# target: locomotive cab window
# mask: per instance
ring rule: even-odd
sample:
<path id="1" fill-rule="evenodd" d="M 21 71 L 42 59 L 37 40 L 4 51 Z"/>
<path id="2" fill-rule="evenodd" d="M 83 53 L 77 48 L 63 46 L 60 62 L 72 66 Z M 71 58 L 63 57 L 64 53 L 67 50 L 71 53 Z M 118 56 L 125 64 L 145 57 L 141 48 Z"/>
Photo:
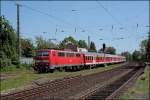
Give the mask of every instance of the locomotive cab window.
<path id="1" fill-rule="evenodd" d="M 61 52 L 60 53 L 59 51 L 58 56 L 63 57 L 65 56 L 65 53 Z"/>
<path id="2" fill-rule="evenodd" d="M 49 56 L 49 52 L 43 52 L 43 56 Z"/>
<path id="3" fill-rule="evenodd" d="M 37 52 L 36 55 L 39 56 L 49 56 L 49 52 L 47 51 L 40 51 L 42 52 Z"/>

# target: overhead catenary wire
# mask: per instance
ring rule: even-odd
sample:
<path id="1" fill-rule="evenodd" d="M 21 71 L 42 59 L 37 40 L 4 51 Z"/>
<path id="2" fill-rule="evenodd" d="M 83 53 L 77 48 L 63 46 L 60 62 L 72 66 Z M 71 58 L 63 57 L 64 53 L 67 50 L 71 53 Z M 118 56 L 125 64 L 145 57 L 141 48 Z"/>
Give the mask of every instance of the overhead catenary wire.
<path id="1" fill-rule="evenodd" d="M 113 18 L 113 20 L 117 22 L 117 24 L 121 25 L 123 24 L 119 21 L 118 20 L 115 16 L 111 14 L 107 8 L 103 5 L 102 5 L 100 1 L 96 0 L 97 4 L 102 7 L 105 11 L 106 12 Z"/>
<path id="2" fill-rule="evenodd" d="M 108 12 L 108 16 L 109 14 L 115 22 L 120 25 L 123 26 L 123 25 L 115 16 L 110 13 L 108 9 L 97 0 L 96 0 L 97 4 L 104 9 L 107 14 Z M 120 27 L 120 30 L 125 29 L 129 34 L 130 32 L 124 27 Z M 114 28 L 114 25 L 113 26 Z M 113 29 L 113 28 L 112 27 L 112 29 Z"/>
<path id="3" fill-rule="evenodd" d="M 79 29 L 84 30 L 86 29 L 81 28 L 80 26 L 74 25 L 64 20 L 52 15 L 39 10 L 33 8 L 29 6 L 23 4 L 22 6 L 29 9 L 40 13 L 50 17 L 56 20 L 58 20 L 65 24 L 70 25 L 74 27 L 77 27 Z M 99 1 L 96 2 L 111 16 L 118 24 L 123 25 L 122 23 L 118 21 L 116 17 L 110 13 L 108 9 L 102 5 Z M 90 32 L 89 31 L 90 30 L 85 30 L 88 31 L 90 33 L 92 33 L 94 33 L 90 31 Z M 114 25 L 113 26 L 114 28 Z M 112 29 L 113 29 L 113 28 L 112 27 Z"/>
<path id="4" fill-rule="evenodd" d="M 85 29 L 77 25 L 73 25 L 73 24 L 68 22 L 63 19 L 61 19 L 57 17 L 52 15 L 39 10 L 33 8 L 29 6 L 23 4 L 22 7 L 24 7 L 34 11 L 42 14 L 52 18 L 65 24 L 70 26 L 75 27 L 82 30 L 85 30 Z M 94 33 L 88 30 L 86 30 L 88 33 Z"/>
<path id="5" fill-rule="evenodd" d="M 38 12 L 42 14 L 52 18 L 58 21 L 62 21 L 61 22 L 70 26 L 76 27 L 75 28 L 75 34 L 77 30 L 77 29 L 81 29 L 82 31 L 80 32 L 85 32 L 92 33 L 94 32 L 89 32 L 89 31 L 84 29 L 79 26 L 79 27 L 76 25 L 74 25 L 62 19 L 52 15 L 48 13 L 46 13 L 42 11 L 38 10 L 26 5 L 23 5 L 21 6 L 27 8 L 36 12 Z M 103 9 L 116 21 L 119 25 L 121 25 L 123 24 L 119 22 L 116 18 L 116 17 L 111 14 L 107 8 L 102 5 Z M 114 29 L 114 25 L 112 25 L 111 29 L 112 27 L 112 31 Z M 65 31 L 63 30 L 62 30 L 63 32 Z M 98 1 L 97 0 L 97 2 L 98 2 Z M 100 2 L 99 1 L 99 3 L 100 3 Z"/>
<path id="6" fill-rule="evenodd" d="M 114 15 L 109 12 L 109 10 L 104 5 L 102 5 L 102 3 L 100 1 L 96 0 L 97 4 L 105 10 L 105 12 L 107 12 L 112 18 L 118 24 L 124 27 L 121 27 L 119 28 L 120 30 L 126 30 L 129 33 L 130 33 L 129 30 L 126 27 L 123 26 L 123 24 Z M 136 31 L 139 28 L 139 24 L 138 23 L 136 24 Z M 143 26 L 140 26 L 140 27 L 143 27 Z M 113 26 L 114 27 L 114 25 Z M 112 29 L 113 30 L 113 28 Z M 145 26 L 144 27 L 145 27 Z M 132 34 L 131 35 L 132 35 Z"/>

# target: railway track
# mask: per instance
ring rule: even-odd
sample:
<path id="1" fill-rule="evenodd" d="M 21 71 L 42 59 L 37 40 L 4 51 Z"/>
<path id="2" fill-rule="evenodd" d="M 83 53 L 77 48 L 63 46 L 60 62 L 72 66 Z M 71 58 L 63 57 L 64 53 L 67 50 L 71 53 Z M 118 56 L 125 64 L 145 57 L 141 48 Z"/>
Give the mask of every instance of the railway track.
<path id="1" fill-rule="evenodd" d="M 92 74 L 93 75 L 81 76 L 81 75 L 73 77 L 69 77 L 55 80 L 33 88 L 24 90 L 19 92 L 10 93 L 6 95 L 1 96 L 0 100 L 18 100 L 37 99 L 60 99 L 103 99 L 101 98 L 105 99 L 109 96 L 117 89 L 125 83 L 125 82 L 139 71 L 140 67 L 138 66 L 135 67 L 135 64 L 131 66 L 127 65 L 121 67 L 115 68 L 117 69 L 109 70 L 104 72 Z M 116 94 L 115 94 L 111 97 L 115 97 Z M 109 91 L 104 91 L 107 89 Z"/>
<path id="2" fill-rule="evenodd" d="M 120 96 L 120 91 L 125 87 L 137 77 L 143 72 L 143 68 L 137 71 L 137 69 L 134 69 L 134 70 L 130 72 L 126 75 L 120 78 L 114 82 L 113 82 L 108 85 L 103 87 L 104 88 L 96 89 L 98 90 L 94 92 L 96 93 L 89 94 L 85 96 L 87 97 L 82 96 L 85 97 L 83 98 L 89 100 L 94 99 L 98 99 L 96 100 L 101 99 L 115 99 L 119 94 Z"/>

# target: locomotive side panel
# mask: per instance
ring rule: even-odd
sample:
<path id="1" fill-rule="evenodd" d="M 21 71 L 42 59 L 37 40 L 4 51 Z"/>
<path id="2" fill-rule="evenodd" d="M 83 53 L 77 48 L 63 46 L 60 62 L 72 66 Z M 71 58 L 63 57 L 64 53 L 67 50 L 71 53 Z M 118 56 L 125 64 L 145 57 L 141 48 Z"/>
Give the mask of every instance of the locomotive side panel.
<path id="1" fill-rule="evenodd" d="M 52 61 L 51 66 L 56 67 L 64 67 L 75 66 L 84 65 L 83 56 L 83 54 L 74 52 L 60 51 L 55 51 L 55 57 L 53 56 L 51 56 L 51 63 Z"/>

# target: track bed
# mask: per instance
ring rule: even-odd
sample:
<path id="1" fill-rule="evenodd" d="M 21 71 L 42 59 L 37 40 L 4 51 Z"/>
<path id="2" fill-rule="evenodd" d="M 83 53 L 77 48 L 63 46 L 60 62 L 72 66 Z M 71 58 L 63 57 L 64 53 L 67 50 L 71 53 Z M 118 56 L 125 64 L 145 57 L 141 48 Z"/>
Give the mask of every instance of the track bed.
<path id="1" fill-rule="evenodd" d="M 58 79 L 47 83 L 40 86 L 14 93 L 6 94 L 8 95 L 1 96 L 1 100 L 12 99 L 20 99 L 18 100 L 27 99 L 58 99 L 100 99 L 104 99 L 111 95 L 112 93 L 122 85 L 140 69 L 141 69 L 141 67 L 140 65 L 132 64 L 133 65 L 130 64 L 126 65 L 125 65 L 112 70 L 105 71 L 100 73 L 97 73 L 85 76 L 81 76 L 81 75 L 73 77 L 69 77 L 61 79 Z M 107 90 L 109 91 L 106 91 Z"/>

